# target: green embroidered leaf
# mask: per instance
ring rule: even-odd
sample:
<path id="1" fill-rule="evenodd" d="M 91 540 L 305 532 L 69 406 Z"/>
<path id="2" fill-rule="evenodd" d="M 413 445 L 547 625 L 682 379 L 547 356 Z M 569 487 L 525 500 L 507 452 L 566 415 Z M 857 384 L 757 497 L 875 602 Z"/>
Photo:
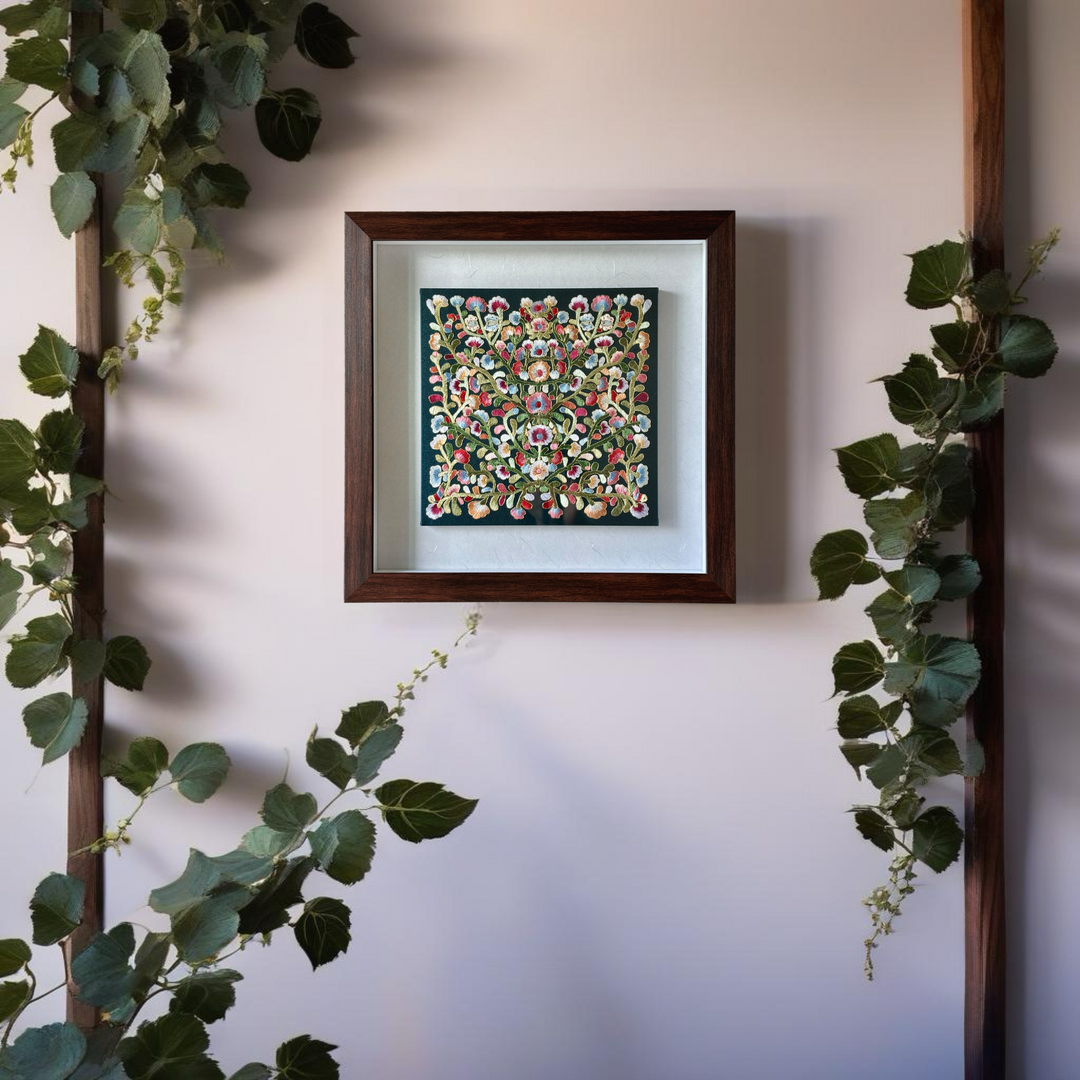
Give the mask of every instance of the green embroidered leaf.
<path id="1" fill-rule="evenodd" d="M 306 748 L 306 760 L 308 765 L 326 779 L 340 789 L 344 789 L 352 777 L 355 761 L 334 738 L 317 738 L 317 727 L 309 738 Z"/>
<path id="2" fill-rule="evenodd" d="M 31 432 L 18 420 L 0 420 L 0 492 L 26 482 L 35 473 L 37 465 L 35 440 Z"/>
<path id="3" fill-rule="evenodd" d="M 139 737 L 132 741 L 123 760 L 106 760 L 103 764 L 103 775 L 113 777 L 124 787 L 136 795 L 141 795 L 155 785 L 168 764 L 168 751 L 162 742 L 153 737 Z"/>
<path id="4" fill-rule="evenodd" d="M 43 764 L 47 764 L 65 755 L 81 741 L 86 726 L 88 713 L 86 702 L 81 698 L 73 698 L 67 693 L 54 693 L 31 702 L 23 710 L 23 720 L 32 745 L 43 750 Z"/>
<path id="5" fill-rule="evenodd" d="M 366 701 L 358 704 L 343 712 L 341 720 L 336 730 L 336 734 L 347 741 L 354 749 L 370 732 L 389 721 L 389 712 L 386 704 L 381 701 Z"/>
<path id="6" fill-rule="evenodd" d="M 208 1024 L 219 1021 L 236 1002 L 236 993 L 234 984 L 243 978 L 240 972 L 229 969 L 217 969 L 209 971 L 198 972 L 180 981 L 170 1003 L 170 1011 L 189 1014 Z"/>
<path id="7" fill-rule="evenodd" d="M 24 635 L 12 637 L 5 667 L 8 680 L 16 688 L 30 688 L 37 685 L 51 674 L 62 671 L 66 666 L 66 660 L 63 656 L 63 648 L 71 634 L 71 628 L 63 616 L 57 614 L 33 619 L 28 622 Z"/>
<path id="8" fill-rule="evenodd" d="M 180 750 L 168 766 L 179 793 L 191 801 L 198 803 L 204 802 L 214 794 L 225 780 L 231 762 L 222 746 L 215 743 L 202 742 L 192 744 Z"/>
<path id="9" fill-rule="evenodd" d="M 259 885 L 251 901 L 245 905 L 240 913 L 239 932 L 246 935 L 268 934 L 289 922 L 289 909 L 303 902 L 302 889 L 305 881 L 315 864 L 312 858 L 305 856 L 291 859 L 278 864 L 268 878 Z"/>
<path id="10" fill-rule="evenodd" d="M 57 40 L 41 36 L 15 42 L 6 49 L 7 64 L 5 73 L 7 77 L 22 83 L 39 86 L 50 91 L 60 91 L 65 87 L 68 56 L 66 48 Z"/>
<path id="11" fill-rule="evenodd" d="M 340 900 L 322 897 L 308 901 L 294 926 L 296 939 L 312 964 L 313 970 L 332 961 L 347 950 L 351 940 L 351 918 L 349 908 Z"/>
<path id="12" fill-rule="evenodd" d="M 386 760 L 393 755 L 403 736 L 403 730 L 398 724 L 390 724 L 371 733 L 363 740 L 356 752 L 356 761 L 354 777 L 358 785 L 363 786 L 375 779 Z"/>
<path id="13" fill-rule="evenodd" d="M 310 834 L 309 839 L 312 852 L 322 870 L 336 880 L 345 884 L 354 884 L 363 878 L 370 869 L 375 850 L 375 825 L 358 810 L 350 810 L 324 822 Z"/>
<path id="14" fill-rule="evenodd" d="M 0 1053 L 0 1074 L 15 1080 L 67 1080 L 83 1059 L 86 1052 L 86 1039 L 74 1025 L 69 1023 L 54 1023 L 45 1026 L 27 1029 L 9 1046 Z"/>
<path id="15" fill-rule="evenodd" d="M 998 361 L 1003 369 L 1011 374 L 1026 378 L 1038 377 L 1046 373 L 1057 354 L 1058 348 L 1050 330 L 1041 320 L 1023 315 L 1013 315 L 1001 319 L 1001 330 L 998 346 Z"/>
<path id="16" fill-rule="evenodd" d="M 351 65 L 355 62 L 348 43 L 350 38 L 358 36 L 356 32 L 324 5 L 316 2 L 307 4 L 300 12 L 295 29 L 295 43 L 300 54 L 313 63 L 325 68 L 341 69 Z"/>
<path id="17" fill-rule="evenodd" d="M 279 1074 L 279 1080 L 339 1080 L 340 1073 L 337 1065 L 331 1056 L 331 1052 L 336 1049 L 334 1045 L 318 1041 L 307 1035 L 303 1035 L 282 1044 L 276 1052 L 275 1061 Z"/>
<path id="18" fill-rule="evenodd" d="M 264 823 L 273 830 L 287 834 L 300 834 L 316 815 L 318 807 L 315 797 L 306 793 L 296 794 L 287 783 L 280 783 L 266 793 L 261 813 Z"/>
<path id="19" fill-rule="evenodd" d="M 900 498 L 881 498 L 869 501 L 864 506 L 864 519 L 871 530 L 871 540 L 878 555 L 883 559 L 894 560 L 906 558 L 919 543 L 921 530 L 928 515 L 928 510 L 921 494 L 916 490 Z"/>
<path id="20" fill-rule="evenodd" d="M 906 300 L 909 305 L 923 310 L 945 306 L 957 296 L 969 277 L 969 258 L 966 245 L 956 241 L 946 241 L 917 252 L 910 256 L 912 263 L 911 273 L 906 291 Z"/>
<path id="21" fill-rule="evenodd" d="M 50 203 L 58 228 L 65 237 L 69 237 L 85 225 L 92 213 L 96 196 L 96 187 L 86 172 L 74 171 L 60 174 L 50 189 Z"/>
<path id="22" fill-rule="evenodd" d="M 850 695 L 870 689 L 884 677 L 884 659 L 874 643 L 868 640 L 842 646 L 835 655 L 832 666 L 834 681 L 834 695 L 843 692 Z"/>
<path id="23" fill-rule="evenodd" d="M 912 830 L 912 850 L 916 857 L 936 872 L 942 872 L 958 858 L 963 841 L 963 832 L 953 812 L 945 807 L 937 806 L 928 809 L 915 820 Z"/>
<path id="24" fill-rule="evenodd" d="M 845 698 L 839 705 L 838 732 L 844 740 L 858 740 L 874 734 L 879 734 L 895 725 L 903 709 L 902 701 L 893 701 L 883 705 L 868 694 Z"/>
<path id="25" fill-rule="evenodd" d="M 900 447 L 895 435 L 884 434 L 862 440 L 836 450 L 839 469 L 849 490 L 865 499 L 891 490 L 897 486 L 900 469 Z"/>
<path id="26" fill-rule="evenodd" d="M 141 691 L 146 677 L 151 666 L 151 661 L 144 647 L 137 638 L 127 635 L 121 635 L 107 641 L 104 668 L 105 678 L 118 687 L 135 691 Z"/>
<path id="27" fill-rule="evenodd" d="M 886 664 L 885 688 L 887 693 L 907 696 L 914 719 L 921 723 L 938 726 L 948 725 L 958 717 L 979 680 L 981 665 L 976 648 L 969 642 L 936 634 L 930 634 L 910 641 L 897 659 Z"/>
<path id="28" fill-rule="evenodd" d="M 858 830 L 861 835 L 883 851 L 891 851 L 895 842 L 893 830 L 884 817 L 876 811 L 868 808 L 855 810 L 854 819 Z"/>
<path id="29" fill-rule="evenodd" d="M 956 398 L 959 384 L 957 380 L 941 378 L 932 359 L 923 355 L 913 353 L 900 373 L 884 377 L 882 381 L 885 387 L 892 415 L 901 423 L 912 428 L 919 435 L 929 435 L 934 433 Z"/>
<path id="30" fill-rule="evenodd" d="M 209 1039 L 203 1024 L 195 1017 L 186 1013 L 170 1012 L 153 1021 L 145 1022 L 139 1025 L 136 1035 L 126 1038 L 119 1044 L 118 1052 L 129 1080 L 224 1080 L 224 1073 L 206 1052 L 209 1046 Z"/>
<path id="31" fill-rule="evenodd" d="M 54 944 L 66 938 L 79 924 L 82 918 L 85 886 L 81 880 L 64 874 L 52 873 L 42 880 L 37 887 L 30 903 L 31 918 L 33 930 L 32 941 L 37 945 L 45 946 Z"/>
<path id="32" fill-rule="evenodd" d="M 401 779 L 385 783 L 375 791 L 375 796 L 379 802 L 386 822 L 399 837 L 414 843 L 427 839 L 443 837 L 461 824 L 471 815 L 477 804 L 477 800 L 466 799 L 444 789 L 442 784 Z"/>
<path id="33" fill-rule="evenodd" d="M 69 409 L 50 412 L 43 417 L 38 428 L 38 455 L 42 467 L 46 472 L 66 474 L 73 471 L 81 449 L 84 426 L 83 420 Z"/>
<path id="34" fill-rule="evenodd" d="M 74 348 L 54 331 L 40 325 L 35 339 L 28 350 L 20 358 L 20 368 L 27 379 L 32 392 L 49 397 L 57 397 L 66 393 L 74 384 L 78 369 L 78 355 Z"/>
<path id="35" fill-rule="evenodd" d="M 131 997 L 136 974 L 130 962 L 135 948 L 134 930 L 129 923 L 120 923 L 108 932 L 96 934 L 85 948 L 72 960 L 72 975 L 77 986 L 79 1000 L 98 1006 L 107 1014 L 122 1013 L 132 1005 Z"/>
<path id="36" fill-rule="evenodd" d="M 32 952 L 28 944 L 21 939 L 9 938 L 0 940 L 0 977 L 7 977 L 21 970 L 32 958 Z"/>
<path id="37" fill-rule="evenodd" d="M 256 106 L 256 121 L 259 137 L 265 148 L 277 157 L 290 161 L 299 161 L 309 153 L 321 123 L 321 111 L 317 98 L 307 91 L 297 88 L 293 88 L 282 91 L 269 92 L 260 99 Z"/>
<path id="38" fill-rule="evenodd" d="M 843 595 L 851 584 L 866 584 L 877 579 L 880 573 L 878 566 L 867 559 L 868 547 L 866 539 L 855 530 L 842 530 L 827 534 L 816 544 L 811 556 L 810 567 L 819 589 L 819 599 L 834 599 Z"/>

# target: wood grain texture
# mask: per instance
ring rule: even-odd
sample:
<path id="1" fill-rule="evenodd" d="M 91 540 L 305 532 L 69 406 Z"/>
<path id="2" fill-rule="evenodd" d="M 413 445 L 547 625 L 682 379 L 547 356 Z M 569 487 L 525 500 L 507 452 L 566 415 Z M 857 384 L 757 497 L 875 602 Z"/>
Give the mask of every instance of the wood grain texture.
<path id="1" fill-rule="evenodd" d="M 104 479 L 105 401 L 104 383 L 96 374 L 103 348 L 101 278 L 102 246 L 102 191 L 100 177 L 93 177 L 98 192 L 88 223 L 75 234 L 76 345 L 79 355 L 79 370 L 72 397 L 72 407 L 85 423 L 84 444 L 77 469 L 85 476 Z M 103 785 L 100 768 L 103 725 L 103 678 L 84 683 L 73 682 L 72 695 L 84 698 L 89 712 L 83 740 L 68 754 L 69 768 L 67 827 L 68 852 L 79 850 L 101 836 L 104 830 Z M 76 582 L 73 598 L 74 640 L 101 639 L 104 614 L 104 526 L 103 497 L 97 494 L 88 500 L 88 524 L 73 535 L 73 571 Z M 85 883 L 84 919 L 66 944 L 70 961 L 103 926 L 104 868 L 102 856 L 86 854 L 68 857 L 66 872 Z M 71 34 L 73 52 L 85 38 L 101 33 L 101 11 L 73 12 Z M 99 1023 L 99 1010 L 76 999 L 68 987 L 67 1018 L 85 1031 Z"/>
<path id="2" fill-rule="evenodd" d="M 729 603 L 735 600 L 734 293 L 735 219 L 733 212 L 680 211 L 654 212 L 615 211 L 540 213 L 351 213 L 346 215 L 346 399 L 345 600 L 351 602 L 454 601 L 613 601 L 695 603 Z M 710 453 L 706 463 L 705 573 L 376 573 L 374 569 L 375 446 L 374 439 L 373 243 L 384 241 L 644 241 L 706 240 L 706 435 Z"/>
<path id="3" fill-rule="evenodd" d="M 972 452 L 976 502 L 969 528 L 969 545 L 981 568 L 983 581 L 968 603 L 969 631 L 982 659 L 982 676 L 967 713 L 969 734 L 982 742 L 987 760 L 983 774 L 965 785 L 965 1080 L 1005 1080 L 1006 952 L 1004 837 L 1004 695 L 1003 672 L 1005 615 L 1004 592 L 1004 417 L 1000 414 L 989 426 L 967 437 Z M 1004 0 L 963 0 L 966 223 L 973 237 L 976 274 L 1004 265 L 1004 93 L 1005 59 Z"/>

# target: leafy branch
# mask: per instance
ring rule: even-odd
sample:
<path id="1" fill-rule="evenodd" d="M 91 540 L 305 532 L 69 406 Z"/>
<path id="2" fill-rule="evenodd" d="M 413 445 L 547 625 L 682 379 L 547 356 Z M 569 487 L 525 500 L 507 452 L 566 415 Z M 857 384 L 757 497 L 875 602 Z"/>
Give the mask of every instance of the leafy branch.
<path id="1" fill-rule="evenodd" d="M 1056 229 L 1029 248 L 1026 269 L 1017 285 L 1000 269 L 973 276 L 971 241 L 946 241 L 913 254 L 906 301 L 920 310 L 952 308 L 954 320 L 931 327 L 930 354 L 913 354 L 900 372 L 881 378 L 893 419 L 912 430 L 918 441 L 903 445 L 888 432 L 837 449 L 837 465 L 849 490 L 864 501 L 863 517 L 870 536 L 852 528 L 829 533 L 816 544 L 809 562 L 822 599 L 837 599 L 853 585 L 883 584 L 886 588 L 866 608 L 877 638 L 842 645 L 832 661 L 835 694 L 843 694 L 837 722 L 841 753 L 861 780 L 864 776 L 879 792 L 877 804 L 853 807 L 854 826 L 874 846 L 894 855 L 887 884 L 874 890 L 865 902 L 873 923 L 866 945 L 866 975 L 873 979 L 873 953 L 881 937 L 890 935 L 905 899 L 915 891 L 916 862 L 941 873 L 959 857 L 964 833 L 954 813 L 945 806 L 928 806 L 920 790 L 937 778 L 952 775 L 977 776 L 982 768 L 982 748 L 970 739 L 963 754 L 950 733 L 979 682 L 982 664 L 973 643 L 929 631 L 938 603 L 965 599 L 981 584 L 978 562 L 968 553 L 942 553 L 941 536 L 967 521 L 975 500 L 969 451 L 959 436 L 989 423 L 1003 407 L 1006 376 L 1039 377 L 1050 368 L 1058 348 L 1044 322 L 1014 311 L 1027 301 L 1022 290 L 1041 270 L 1060 233 Z M 867 692 L 881 688 L 884 699 Z"/>

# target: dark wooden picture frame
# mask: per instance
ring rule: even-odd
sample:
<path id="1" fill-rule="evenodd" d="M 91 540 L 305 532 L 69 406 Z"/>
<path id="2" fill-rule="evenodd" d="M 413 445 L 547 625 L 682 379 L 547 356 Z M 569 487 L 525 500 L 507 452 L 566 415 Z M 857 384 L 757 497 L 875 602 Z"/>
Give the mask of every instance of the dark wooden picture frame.
<path id="1" fill-rule="evenodd" d="M 350 602 L 454 601 L 602 601 L 731 603 L 735 601 L 734 324 L 734 213 L 730 211 L 606 212 L 528 213 L 346 213 L 345 601 Z M 700 240 L 706 244 L 705 400 L 705 435 L 710 451 L 705 468 L 705 569 L 704 573 L 596 572 L 375 572 L 374 312 L 373 243 L 384 241 L 450 242 L 552 242 L 679 241 Z"/>

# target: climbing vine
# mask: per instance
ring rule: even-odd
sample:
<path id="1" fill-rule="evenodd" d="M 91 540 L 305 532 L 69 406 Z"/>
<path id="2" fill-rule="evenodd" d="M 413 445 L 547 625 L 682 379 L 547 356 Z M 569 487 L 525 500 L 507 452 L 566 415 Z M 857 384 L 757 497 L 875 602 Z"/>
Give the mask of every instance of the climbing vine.
<path id="1" fill-rule="evenodd" d="M 70 943 L 83 918 L 84 882 L 64 873 L 51 873 L 32 891 L 27 932 L 0 942 L 0 1076 L 13 1080 L 221 1080 L 227 1075 L 210 1054 L 208 1026 L 222 1020 L 234 1002 L 242 972 L 224 962 L 252 946 L 291 936 L 316 969 L 342 955 L 351 943 L 351 911 L 339 898 L 306 895 L 320 875 L 349 886 L 367 876 L 375 851 L 377 817 L 394 835 L 413 843 L 445 836 L 471 815 L 476 803 L 433 783 L 379 776 L 401 741 L 406 705 L 434 668 L 446 666 L 450 653 L 436 650 L 388 702 L 366 701 L 344 711 L 332 734 L 310 733 L 305 761 L 328 785 L 321 796 L 292 788 L 286 779 L 266 792 L 258 822 L 221 856 L 192 850 L 180 875 L 148 896 L 161 929 L 145 930 L 125 921 L 94 937 L 72 957 Z M 108 0 L 103 13 L 99 0 L 30 0 L 0 9 L 0 26 L 10 39 L 0 90 L 0 149 L 10 153 L 2 184 L 13 191 L 22 168 L 32 165 L 43 109 L 57 100 L 67 109 L 49 132 L 59 174 L 49 193 L 60 232 L 69 237 L 87 222 L 96 206 L 96 174 L 116 174 L 124 188 L 113 226 L 123 246 L 104 261 L 127 287 L 144 281 L 149 293 L 120 340 L 101 356 L 98 375 L 115 391 L 127 365 L 157 333 L 167 310 L 181 302 L 186 250 L 201 249 L 220 260 L 223 248 L 210 219 L 214 208 L 241 208 L 250 190 L 245 176 L 226 160 L 219 144 L 226 115 L 253 105 L 258 136 L 270 153 L 292 162 L 308 155 L 321 122 L 319 103 L 306 89 L 272 87 L 269 73 L 293 44 L 305 59 L 328 69 L 350 66 L 352 29 L 322 3 L 287 0 Z M 8 643 L 4 669 L 11 686 L 30 691 L 70 670 L 77 686 L 103 678 L 124 690 L 141 691 L 151 672 L 151 659 L 140 641 L 126 634 L 101 640 L 78 637 L 73 607 L 72 537 L 88 524 L 87 500 L 105 496 L 103 483 L 78 472 L 85 425 L 71 404 L 80 358 L 57 331 L 41 326 L 19 361 L 30 391 L 55 402 L 33 431 L 17 419 L 0 419 L 0 629 L 18 619 L 30 601 L 49 612 L 29 618 Z M 202 741 L 171 752 L 159 739 L 144 734 L 102 770 L 133 799 L 126 814 L 86 849 L 102 857 L 132 842 L 134 822 L 149 798 L 178 797 L 200 804 L 216 794 L 231 765 L 224 746 Z M 56 690 L 30 700 L 22 712 L 27 734 L 45 764 L 59 760 L 82 741 L 89 717 L 84 699 Z M 331 1045 L 304 1034 L 258 1051 L 268 1057 L 231 1073 L 231 1080 L 332 1080 L 340 1075 Z M 100 1011 L 101 1022 L 88 1032 L 66 1022 L 30 1026 L 38 1002 L 63 989 Z M 58 946 L 64 952 L 65 980 L 52 988 L 38 985 L 40 951 Z M 68 36 L 73 15 L 104 15 L 107 29 Z M 147 1020 L 144 1006 L 163 994 L 169 1007 Z M 471 615 L 454 647 L 476 632 L 479 616 Z"/>
<path id="2" fill-rule="evenodd" d="M 980 569 L 972 555 L 943 546 L 943 536 L 967 520 L 975 499 L 969 450 L 960 436 L 990 422 L 1002 409 L 1006 376 L 1039 377 L 1050 368 L 1058 348 L 1045 323 L 1015 310 L 1026 302 L 1024 287 L 1038 274 L 1059 237 L 1056 229 L 1028 250 L 1027 268 L 1017 284 L 999 269 L 974 277 L 970 241 L 946 241 L 913 254 L 906 302 L 919 310 L 951 309 L 954 319 L 931 327 L 931 352 L 912 355 L 899 372 L 881 378 L 893 419 L 911 430 L 917 440 L 902 445 L 894 433 L 880 434 L 837 449 L 837 465 L 849 490 L 864 501 L 863 516 L 870 538 L 854 528 L 828 533 L 814 547 L 810 564 L 822 599 L 837 599 L 855 584 L 884 587 L 866 608 L 876 638 L 842 645 L 831 664 L 836 695 L 842 695 L 837 723 L 841 753 L 860 779 L 865 778 L 877 791 L 877 801 L 852 807 L 855 827 L 866 840 L 892 856 L 887 884 L 874 889 L 865 901 L 872 925 L 865 943 L 865 973 L 873 978 L 873 955 L 880 939 L 893 933 L 905 899 L 913 893 L 919 863 L 941 873 L 959 857 L 964 833 L 951 808 L 927 804 L 923 789 L 937 778 L 953 775 L 977 776 L 983 766 L 982 748 L 970 739 L 963 752 L 950 732 L 980 680 L 980 658 L 972 642 L 934 632 L 929 628 L 939 603 L 965 599 L 980 585 Z"/>

